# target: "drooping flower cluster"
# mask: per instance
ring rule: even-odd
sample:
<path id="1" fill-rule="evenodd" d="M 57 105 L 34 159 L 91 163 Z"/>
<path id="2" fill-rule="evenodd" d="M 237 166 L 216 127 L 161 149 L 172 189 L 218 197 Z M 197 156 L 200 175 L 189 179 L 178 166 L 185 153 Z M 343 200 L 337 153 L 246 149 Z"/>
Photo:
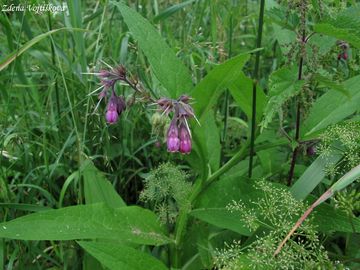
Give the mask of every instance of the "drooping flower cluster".
<path id="1" fill-rule="evenodd" d="M 341 51 L 338 55 L 338 60 L 342 60 L 346 61 L 348 58 L 348 54 L 347 52 L 349 48 L 349 44 L 344 41 L 338 41 L 338 43 L 337 43 L 341 50 Z"/>
<path id="2" fill-rule="evenodd" d="M 108 101 L 107 108 L 105 116 L 106 121 L 110 124 L 116 123 L 118 119 L 122 112 L 126 109 L 126 104 L 124 96 L 118 96 L 115 91 L 115 85 L 117 81 L 126 81 L 126 70 L 122 65 L 111 69 L 110 71 L 106 70 L 102 70 L 98 73 L 96 73 L 101 80 L 101 87 L 98 89 L 102 89 L 98 97 L 100 103 L 102 99 L 107 97 L 110 91 L 110 97 Z"/>
<path id="3" fill-rule="evenodd" d="M 169 152 L 179 152 L 185 154 L 189 154 L 192 148 L 191 133 L 188 123 L 189 118 L 196 118 L 192 108 L 189 102 L 192 99 L 188 96 L 184 95 L 177 99 L 177 100 L 165 98 L 160 98 L 157 102 L 158 105 L 163 112 L 163 113 L 168 115 L 171 112 L 173 112 L 173 117 L 167 132 L 167 148 Z"/>
<path id="4" fill-rule="evenodd" d="M 98 106 L 103 99 L 109 97 L 105 117 L 106 121 L 110 124 L 116 123 L 122 112 L 126 109 L 126 105 L 130 106 L 135 100 L 135 94 L 140 94 L 142 102 L 153 102 L 153 105 L 158 105 L 162 114 L 167 116 L 171 113 L 173 117 L 166 134 L 167 148 L 169 152 L 179 152 L 183 154 L 189 154 L 192 149 L 191 133 L 187 119 L 194 118 L 197 120 L 193 111 L 193 109 L 189 103 L 191 99 L 189 96 L 183 95 L 176 99 L 172 99 L 163 97 L 158 100 L 153 99 L 149 92 L 145 91 L 137 81 L 132 79 L 127 76 L 127 72 L 124 66 L 121 65 L 113 68 L 109 66 L 111 70 L 102 70 L 97 73 L 90 73 L 98 76 L 101 81 L 101 86 L 90 94 L 92 94 L 100 90 Z M 115 84 L 120 81 L 121 81 L 132 88 L 135 92 L 133 98 L 126 103 L 124 96 L 118 96 L 115 91 Z"/>

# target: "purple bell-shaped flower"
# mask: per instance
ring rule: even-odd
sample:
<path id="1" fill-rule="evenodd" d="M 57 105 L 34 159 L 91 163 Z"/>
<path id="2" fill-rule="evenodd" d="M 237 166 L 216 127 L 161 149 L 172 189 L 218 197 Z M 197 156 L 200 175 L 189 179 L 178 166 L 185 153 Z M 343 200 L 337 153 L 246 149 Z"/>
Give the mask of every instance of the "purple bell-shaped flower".
<path id="1" fill-rule="evenodd" d="M 178 152 L 180 147 L 179 133 L 176 119 L 173 119 L 170 124 L 167 134 L 167 148 L 169 152 Z"/>

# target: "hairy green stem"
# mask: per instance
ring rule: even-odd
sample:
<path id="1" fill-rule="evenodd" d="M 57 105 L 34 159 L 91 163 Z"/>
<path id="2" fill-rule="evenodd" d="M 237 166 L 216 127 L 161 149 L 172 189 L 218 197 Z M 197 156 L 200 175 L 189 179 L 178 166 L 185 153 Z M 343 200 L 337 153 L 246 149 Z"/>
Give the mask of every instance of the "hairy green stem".
<path id="1" fill-rule="evenodd" d="M 229 90 L 227 89 L 225 94 L 224 109 L 224 124 L 221 142 L 222 147 L 221 150 L 221 165 L 224 164 L 224 152 L 226 140 L 229 112 Z M 232 12 L 231 12 L 229 20 L 229 26 L 228 55 L 228 59 L 230 59 L 232 55 L 232 45 L 233 25 L 233 17 Z"/>
<path id="2" fill-rule="evenodd" d="M 254 148 L 255 137 L 256 133 L 256 101 L 257 83 L 259 79 L 260 54 L 261 52 L 259 49 L 256 53 L 255 66 L 253 74 L 254 82 L 253 82 L 252 105 L 251 129 L 250 142 L 249 166 L 248 175 L 250 179 L 252 175 L 253 164 Z M 257 49 L 261 48 L 262 34 L 263 30 L 264 14 L 265 0 L 261 0 L 260 5 L 259 17 L 258 26 L 258 31 L 257 36 L 256 47 Z"/>
<path id="3" fill-rule="evenodd" d="M 216 171 L 211 175 L 209 177 L 205 182 L 200 178 L 195 182 L 194 187 L 190 195 L 189 200 L 189 204 L 183 207 L 180 211 L 179 216 L 177 222 L 175 233 L 175 243 L 176 247 L 175 248 L 174 260 L 173 267 L 179 267 L 179 259 L 181 250 L 181 246 L 185 230 L 187 225 L 188 215 L 191 209 L 191 206 L 194 205 L 200 194 L 202 193 L 222 175 L 232 168 L 235 165 L 245 156 L 247 148 L 248 148 L 250 143 L 249 138 L 241 148 L 232 158 Z"/>

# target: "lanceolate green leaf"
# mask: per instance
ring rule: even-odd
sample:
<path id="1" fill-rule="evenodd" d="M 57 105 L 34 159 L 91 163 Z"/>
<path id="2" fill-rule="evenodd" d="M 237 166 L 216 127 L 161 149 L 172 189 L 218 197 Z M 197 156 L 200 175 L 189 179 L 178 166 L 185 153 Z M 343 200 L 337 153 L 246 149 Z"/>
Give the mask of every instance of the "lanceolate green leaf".
<path id="1" fill-rule="evenodd" d="M 340 13 L 334 18 L 327 19 L 323 22 L 319 23 L 314 26 L 314 29 L 316 32 L 335 37 L 340 40 L 344 40 L 350 43 L 355 47 L 360 48 L 360 31 L 359 27 L 360 23 L 360 7 L 359 6 L 355 7 L 351 7 Z"/>
<path id="2" fill-rule="evenodd" d="M 230 85 L 229 89 L 234 99 L 247 116 L 250 120 L 252 112 L 252 95 L 253 83 L 251 79 L 245 76 L 246 75 L 242 72 L 236 81 Z M 267 98 L 260 86 L 257 86 L 257 92 L 256 90 L 257 95 L 256 100 L 257 100 L 256 109 L 256 118 L 259 123 L 263 115 L 263 111 L 266 105 Z"/>
<path id="3" fill-rule="evenodd" d="M 111 208 L 104 204 L 91 204 L 89 205 L 81 205 L 68 207 L 56 210 L 45 211 L 21 217 L 11 221 L 0 224 L 0 237 L 25 240 L 63 240 L 86 239 L 94 239 L 98 238 L 109 239 L 117 239 L 120 241 L 137 243 L 141 244 L 158 245 L 164 244 L 169 242 L 157 220 L 156 215 L 150 211 L 135 206 L 129 207 L 123 207 L 116 209 Z"/>
<path id="4" fill-rule="evenodd" d="M 208 120 L 214 117 L 208 114 L 210 114 L 220 95 L 233 83 L 237 80 L 245 63 L 249 60 L 249 54 L 241 54 L 215 67 L 207 75 L 194 89 L 191 94 L 195 101 L 194 106 L 195 113 L 201 124 L 201 126 L 195 124 L 194 127 L 193 135 L 198 154 L 201 160 L 202 169 L 204 175 L 208 169 L 209 161 L 211 169 L 216 169 L 218 161 L 218 156 L 216 156 L 219 151 L 219 142 L 216 142 L 212 147 L 209 139 L 205 138 L 209 136 L 204 133 L 212 128 L 216 129 L 211 132 L 217 132 L 215 124 L 212 120 L 209 125 Z M 219 137 L 217 134 L 213 134 L 211 140 L 215 140 Z M 203 126 L 207 126 L 204 130 Z"/>
<path id="5" fill-rule="evenodd" d="M 111 270 L 145 270 L 143 269 L 152 270 L 167 270 L 166 266 L 160 261 L 150 255 L 131 247 L 119 244 L 115 242 L 97 242 L 80 241 L 77 243 L 106 267 Z"/>
<path id="6" fill-rule="evenodd" d="M 249 54 L 243 54 L 235 57 L 215 67 L 194 89 L 191 94 L 195 101 L 194 108 L 198 118 L 201 122 L 202 117 L 212 108 L 217 101 L 222 92 L 236 81 L 242 72 L 242 68 L 249 58 Z"/>
<path id="7" fill-rule="evenodd" d="M 323 129 L 332 124 L 335 124 L 354 113 L 355 111 L 359 109 L 360 99 L 360 93 L 359 89 L 360 81 L 360 76 L 356 76 L 344 82 L 344 86 L 349 92 L 350 98 L 343 94 L 336 91 L 330 91 L 320 97 L 315 103 L 310 110 L 309 115 L 304 122 L 300 130 L 303 136 L 310 136 L 315 133 Z"/>
<path id="8" fill-rule="evenodd" d="M 189 93 L 192 88 L 192 80 L 186 67 L 176 56 L 152 25 L 148 21 L 135 11 L 122 3 L 113 2 L 113 4 L 117 6 L 121 13 L 131 33 L 138 42 L 141 49 L 146 56 L 156 76 L 162 84 L 174 99 L 183 93 Z"/>
<path id="9" fill-rule="evenodd" d="M 349 98 L 350 98 L 350 94 L 348 90 L 344 87 L 344 85 L 331 79 L 330 79 L 319 74 L 315 74 L 314 77 L 315 80 L 321 84 L 319 85 L 324 85 L 324 86 L 329 88 L 332 90 L 339 91 L 339 92 L 344 94 L 345 95 Z"/>
<path id="10" fill-rule="evenodd" d="M 86 202 L 87 204 L 94 203 L 99 203 L 104 202 L 109 206 L 115 208 L 126 206 L 126 205 L 120 196 L 115 190 L 111 184 L 105 177 L 102 172 L 97 169 L 91 161 L 86 161 L 83 165 L 81 169 L 83 174 L 84 180 L 84 190 Z"/>
<path id="11" fill-rule="evenodd" d="M 356 180 L 360 178 L 360 164 L 351 170 L 337 181 L 337 182 L 332 185 L 331 190 L 334 192 L 339 191 L 352 183 Z"/>
<path id="12" fill-rule="evenodd" d="M 290 190 L 293 196 L 297 199 L 302 200 L 306 198 L 314 189 L 325 177 L 325 171 L 326 167 L 334 164 L 341 159 L 342 155 L 339 150 L 338 152 L 335 152 L 329 156 L 323 157 L 325 156 L 320 156 L 310 165 L 299 179 L 293 185 Z"/>
<path id="13" fill-rule="evenodd" d="M 250 232 L 242 218 L 241 214 L 237 213 L 232 213 L 225 208 L 200 208 L 192 211 L 190 214 L 196 218 L 203 221 L 221 228 L 225 228 L 246 236 L 250 236 L 252 232 Z"/>
<path id="14" fill-rule="evenodd" d="M 210 169 L 214 171 L 218 169 L 220 165 L 220 160 L 221 150 L 219 129 L 217 127 L 213 111 L 209 111 L 203 118 L 202 124 L 200 127 L 198 126 L 195 127 L 195 131 L 193 133 L 193 137 L 195 145 L 195 150 L 198 152 L 199 156 L 196 155 L 190 155 L 188 160 L 190 164 L 193 164 L 193 167 L 198 167 L 202 165 L 204 166 L 204 173 Z M 200 156 L 203 162 L 198 162 Z"/>

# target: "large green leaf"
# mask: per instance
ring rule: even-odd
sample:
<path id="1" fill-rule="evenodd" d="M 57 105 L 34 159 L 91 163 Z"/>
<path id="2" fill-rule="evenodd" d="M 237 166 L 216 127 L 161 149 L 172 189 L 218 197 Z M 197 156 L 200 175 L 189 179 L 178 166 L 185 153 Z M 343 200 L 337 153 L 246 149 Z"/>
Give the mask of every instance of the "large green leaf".
<path id="1" fill-rule="evenodd" d="M 251 234 L 245 224 L 243 216 L 239 213 L 232 213 L 224 207 L 220 208 L 200 208 L 193 210 L 190 214 L 198 219 L 221 228 L 229 229 L 242 235 L 249 236 Z M 327 204 L 322 204 L 317 209 L 315 213 L 313 213 L 314 217 L 313 222 L 319 231 L 324 232 L 338 231 L 341 232 L 353 232 L 353 224 L 357 232 L 360 232 L 360 218 L 353 218 L 352 225 L 349 221 L 349 217 L 344 213 L 334 210 L 334 208 Z M 312 202 L 316 199 L 312 196 L 310 202 Z M 257 196 L 253 195 L 253 200 L 256 200 Z M 249 202 L 243 201 L 246 205 Z"/>
<path id="2" fill-rule="evenodd" d="M 314 28 L 315 31 L 329 36 L 335 37 L 340 40 L 344 40 L 350 43 L 355 47 L 360 48 L 360 27 L 359 29 L 360 21 L 360 9 L 359 5 L 354 7 L 351 7 L 337 14 L 336 18 L 330 18 L 322 22 L 315 25 Z"/>
<path id="3" fill-rule="evenodd" d="M 120 2 L 111 2 L 118 7 L 130 31 L 137 41 L 141 49 L 146 56 L 157 78 L 168 91 L 173 98 L 177 97 L 183 93 L 188 93 L 193 88 L 192 84 L 192 80 L 187 69 L 176 56 L 153 26 L 148 21 L 135 11 L 124 4 Z"/>
<path id="4" fill-rule="evenodd" d="M 104 204 L 90 204 L 67 207 L 56 210 L 45 211 L 21 217 L 11 221 L 0 224 L 0 237 L 25 240 L 62 240 L 85 239 L 94 239 L 98 238 L 109 239 L 116 239 L 127 242 L 132 242 L 142 244 L 158 245 L 168 243 L 169 239 L 164 235 L 164 231 L 160 226 L 155 215 L 151 211 L 134 206 L 115 209 L 111 208 Z"/>
<path id="5" fill-rule="evenodd" d="M 237 176 L 225 175 L 207 189 L 201 196 L 196 209 L 193 210 L 191 214 L 199 219 L 221 228 L 225 228 L 237 232 L 246 236 L 246 229 L 244 226 L 244 221 L 239 214 L 237 219 L 235 215 L 226 209 L 226 206 L 233 201 L 237 201 L 241 200 L 244 204 L 253 207 L 255 206 L 251 204 L 251 201 L 255 201 L 265 194 L 254 188 L 254 186 L 250 183 L 246 182 L 247 178 L 241 178 Z M 324 232 L 334 231 L 347 232 L 352 232 L 353 229 L 348 216 L 340 211 L 336 210 L 331 206 L 325 203 L 319 206 L 314 214 L 314 222 L 318 230 Z M 355 227 L 356 231 L 360 231 L 360 218 L 355 218 L 351 221 Z M 313 196 L 309 196 L 307 200 L 308 203 L 312 203 L 316 198 Z"/>
<path id="6" fill-rule="evenodd" d="M 273 148 L 257 151 L 256 154 L 257 157 L 260 162 L 263 172 L 264 175 L 271 174 L 273 174 L 280 171 L 284 169 L 283 166 L 286 162 L 287 158 L 287 153 L 286 153 L 280 148 L 273 147 Z"/>
<path id="7" fill-rule="evenodd" d="M 189 158 L 189 163 L 194 165 L 194 167 L 198 166 L 201 164 L 196 164 L 199 160 L 198 154 L 203 161 L 201 165 L 205 165 L 203 166 L 207 168 L 206 170 L 211 169 L 212 172 L 218 169 L 220 165 L 221 147 L 219 130 L 216 124 L 214 115 L 214 111 L 209 111 L 203 118 L 202 125 L 195 127 L 193 134 L 195 144 L 195 148 L 198 155 L 190 155 Z"/>
<path id="8" fill-rule="evenodd" d="M 242 73 L 242 69 L 244 65 L 249 59 L 249 54 L 243 54 L 235 57 L 217 66 L 207 74 L 204 78 L 194 89 L 191 94 L 195 100 L 194 109 L 201 123 L 202 118 L 214 105 L 223 91 L 235 82 Z"/>
<path id="9" fill-rule="evenodd" d="M 338 210 L 334 210 L 333 206 L 326 203 L 323 203 L 317 207 L 314 213 L 311 214 L 315 217 L 313 221 L 319 231 L 326 232 L 331 232 L 335 231 L 352 233 L 354 229 L 359 233 L 360 231 L 360 218 L 351 218 L 351 223 L 349 216 L 345 213 Z M 310 201 L 309 199 L 309 204 L 315 201 L 317 199 L 312 195 Z M 353 223 L 354 228 L 352 226 Z"/>
<path id="10" fill-rule="evenodd" d="M 200 208 L 193 210 L 190 214 L 198 219 L 221 228 L 225 228 L 246 236 L 250 236 L 251 234 L 245 223 L 242 218 L 241 214 L 236 212 L 232 213 L 225 208 Z"/>
<path id="11" fill-rule="evenodd" d="M 248 119 L 251 119 L 252 111 L 252 102 L 253 82 L 250 78 L 246 77 L 242 71 L 237 80 L 230 85 L 229 89 L 234 99 L 239 106 L 244 112 L 247 115 Z M 256 116 L 257 122 L 260 122 L 265 106 L 266 106 L 267 98 L 260 86 L 258 84 L 257 88 L 256 97 L 257 104 L 256 105 Z"/>
<path id="12" fill-rule="evenodd" d="M 105 177 L 102 172 L 97 169 L 91 161 L 86 161 L 83 165 L 81 169 L 83 174 L 84 180 L 84 190 L 86 202 L 87 204 L 104 202 L 109 206 L 114 208 L 126 206 L 126 205 L 122 199 L 111 184 Z"/>
<path id="13" fill-rule="evenodd" d="M 278 70 L 272 73 L 269 80 L 269 100 L 264 111 L 264 118 L 261 124 L 262 129 L 267 127 L 272 120 L 276 112 L 278 112 L 282 105 L 299 92 L 304 83 L 304 80 L 298 80 L 298 71 L 296 66 L 289 68 L 285 67 Z"/>
<path id="14" fill-rule="evenodd" d="M 324 86 L 331 89 L 332 90 L 338 91 L 343 94 L 350 98 L 350 94 L 348 90 L 344 87 L 344 85 L 334 80 L 323 76 L 319 74 L 314 74 L 313 77 L 316 81 L 320 83 L 320 86 Z"/>
<path id="15" fill-rule="evenodd" d="M 143 269 L 152 270 L 167 270 L 166 266 L 160 261 L 150 255 L 128 246 L 123 245 L 113 242 L 97 242 L 79 241 L 78 244 L 94 257 L 106 267 L 112 270 L 145 270 Z"/>
<path id="16" fill-rule="evenodd" d="M 291 188 L 290 191 L 295 198 L 301 200 L 305 199 L 313 190 L 325 177 L 325 170 L 327 166 L 330 166 L 340 160 L 342 156 L 340 152 L 335 152 L 329 156 L 324 156 L 320 155 L 306 170 L 303 174 L 294 184 Z"/>
<path id="17" fill-rule="evenodd" d="M 237 80 L 239 76 L 242 72 L 242 68 L 249 58 L 249 54 L 241 54 L 215 67 L 203 79 L 194 89 L 191 94 L 195 101 L 194 110 L 202 126 L 195 124 L 193 134 L 197 156 L 193 153 L 189 158 L 200 164 L 204 175 L 208 170 L 208 163 L 213 170 L 218 167 L 219 153 L 219 137 L 217 133 L 216 125 L 213 121 L 212 110 L 221 94 L 233 83 Z M 209 137 L 208 132 L 213 134 Z M 199 164 L 194 164 L 194 166 L 199 166 Z M 198 162 L 199 158 L 201 162 Z"/>
<path id="18" fill-rule="evenodd" d="M 354 112 L 360 108 L 360 93 L 359 89 L 360 81 L 360 76 L 356 76 L 344 82 L 344 86 L 349 92 L 350 98 L 343 94 L 337 91 L 330 91 L 320 97 L 315 103 L 310 110 L 309 115 L 302 125 L 301 129 L 301 133 L 305 136 L 311 136 L 321 130 L 332 124 L 335 124 L 354 113 Z"/>

